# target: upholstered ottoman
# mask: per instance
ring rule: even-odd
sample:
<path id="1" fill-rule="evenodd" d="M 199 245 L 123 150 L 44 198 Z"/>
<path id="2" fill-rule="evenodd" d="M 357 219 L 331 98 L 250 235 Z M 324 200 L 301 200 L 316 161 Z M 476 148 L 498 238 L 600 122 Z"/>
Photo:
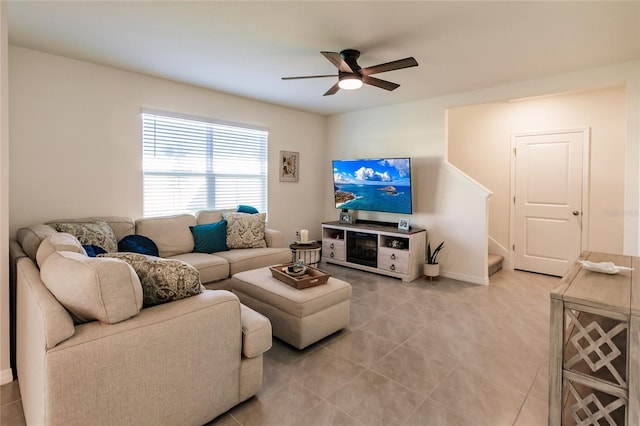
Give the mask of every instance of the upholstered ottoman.
<path id="1" fill-rule="evenodd" d="M 292 287 L 272 277 L 270 268 L 260 268 L 234 274 L 231 280 L 232 290 L 239 298 L 242 303 L 266 316 L 270 320 L 272 325 L 273 335 L 296 347 L 301 349 L 347 326 L 349 322 L 351 287 L 347 282 L 331 277 L 326 284 L 299 290 Z"/>

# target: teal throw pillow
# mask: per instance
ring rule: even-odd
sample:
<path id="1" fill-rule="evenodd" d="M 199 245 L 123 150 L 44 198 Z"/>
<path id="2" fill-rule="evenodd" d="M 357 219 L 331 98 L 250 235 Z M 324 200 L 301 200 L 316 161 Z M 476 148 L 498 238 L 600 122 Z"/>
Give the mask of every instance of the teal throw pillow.
<path id="1" fill-rule="evenodd" d="M 238 205 L 237 212 L 241 213 L 256 214 L 260 212 L 254 207 L 246 205 Z"/>
<path id="2" fill-rule="evenodd" d="M 227 220 L 221 220 L 221 221 L 209 224 L 190 226 L 190 228 L 194 238 L 194 252 L 205 253 L 211 253 L 230 250 L 226 243 L 227 233 Z"/>

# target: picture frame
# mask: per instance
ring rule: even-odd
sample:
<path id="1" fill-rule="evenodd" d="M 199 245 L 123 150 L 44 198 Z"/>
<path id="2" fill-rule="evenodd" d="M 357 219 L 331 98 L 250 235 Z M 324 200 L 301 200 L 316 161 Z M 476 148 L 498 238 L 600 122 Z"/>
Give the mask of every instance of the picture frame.
<path id="1" fill-rule="evenodd" d="M 352 224 L 354 223 L 354 219 L 353 214 L 347 211 L 341 211 L 340 213 L 340 217 L 339 222 L 342 223 Z"/>
<path id="2" fill-rule="evenodd" d="M 399 222 L 398 223 L 398 228 L 399 230 L 408 231 L 410 227 L 409 220 L 410 219 L 404 218 L 400 218 Z"/>
<path id="3" fill-rule="evenodd" d="M 280 169 L 279 173 L 281 182 L 297 182 L 299 179 L 299 173 L 300 165 L 299 152 L 287 151 L 280 151 Z"/>

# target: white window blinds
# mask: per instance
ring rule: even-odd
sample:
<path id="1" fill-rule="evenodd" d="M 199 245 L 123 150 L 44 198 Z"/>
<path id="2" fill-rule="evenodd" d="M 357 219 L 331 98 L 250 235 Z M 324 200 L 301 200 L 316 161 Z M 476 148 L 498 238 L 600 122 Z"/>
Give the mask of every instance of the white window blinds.
<path id="1" fill-rule="evenodd" d="M 143 110 L 142 114 L 143 128 L 144 217 L 156 216 L 198 211 L 204 209 L 216 209 L 235 208 L 239 204 L 252 205 L 262 212 L 267 212 L 267 172 L 268 132 L 259 129 L 219 123 L 195 118 Z"/>

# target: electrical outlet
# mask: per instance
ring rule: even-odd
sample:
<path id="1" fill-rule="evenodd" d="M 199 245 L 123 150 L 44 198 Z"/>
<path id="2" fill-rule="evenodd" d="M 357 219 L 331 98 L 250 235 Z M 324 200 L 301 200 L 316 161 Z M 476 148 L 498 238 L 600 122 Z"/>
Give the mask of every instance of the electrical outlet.
<path id="1" fill-rule="evenodd" d="M 298 230 L 295 231 L 296 237 L 296 239 L 297 237 L 299 241 L 300 237 L 300 231 Z"/>

